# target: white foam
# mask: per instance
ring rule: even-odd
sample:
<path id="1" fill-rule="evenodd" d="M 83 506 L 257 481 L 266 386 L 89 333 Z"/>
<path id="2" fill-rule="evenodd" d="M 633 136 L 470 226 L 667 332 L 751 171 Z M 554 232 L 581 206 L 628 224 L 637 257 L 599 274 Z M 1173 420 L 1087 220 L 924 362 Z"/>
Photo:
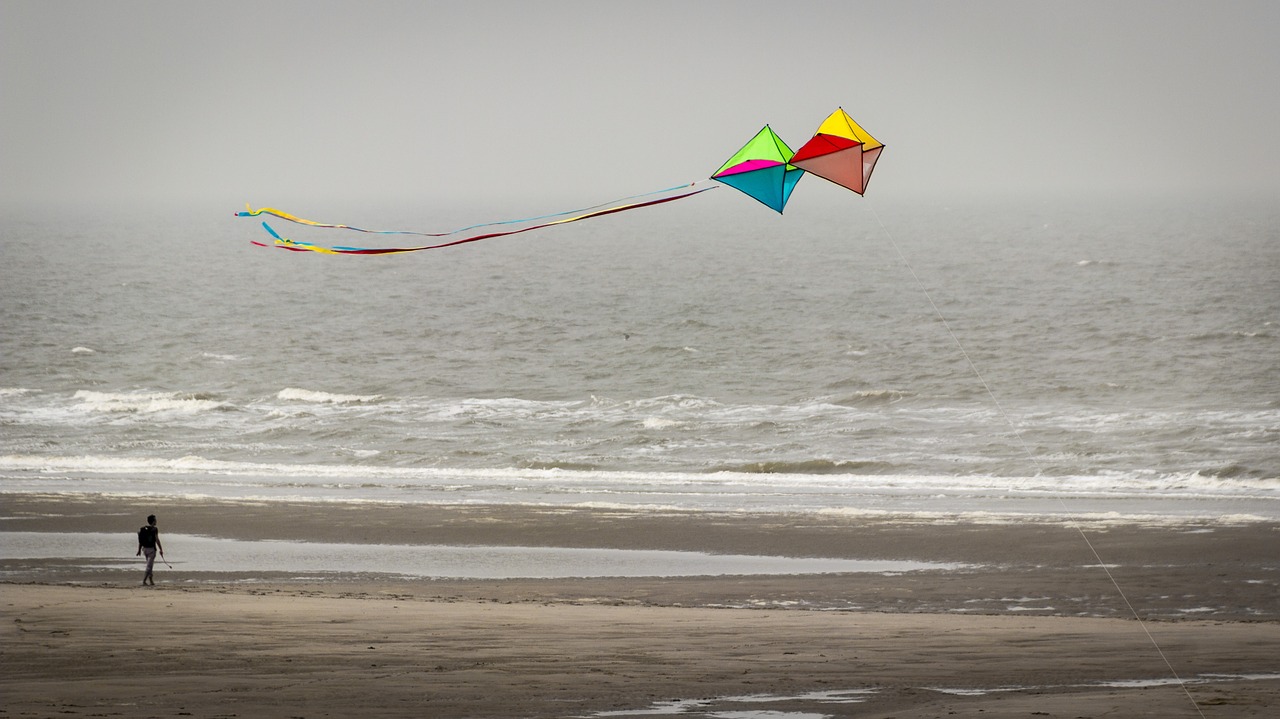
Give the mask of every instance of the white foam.
<path id="1" fill-rule="evenodd" d="M 339 394 L 295 388 L 286 388 L 277 393 L 277 398 L 285 400 L 327 404 L 354 404 L 376 402 L 383 398 L 379 395 L 351 395 Z"/>
<path id="2" fill-rule="evenodd" d="M 1008 523 L 1032 520 L 1087 522 L 1095 526 L 1200 522 L 1214 527 L 1280 519 L 1280 488 L 1264 491 L 1145 492 L 1124 486 L 1081 493 L 1046 491 L 1056 479 L 882 475 L 617 471 L 518 467 L 496 468 L 409 467 L 374 464 L 383 454 L 368 454 L 363 447 L 335 447 L 333 453 L 368 458 L 347 464 L 287 464 L 218 460 L 191 454 L 177 458 L 94 455 L 59 457 L 29 454 L 0 455 L 0 471 L 6 472 L 0 493 L 22 492 L 210 497 L 232 500 L 373 503 L 520 505 L 542 507 L 590 507 L 654 511 L 691 511 L 733 513 L 806 512 L 854 517 L 887 517 L 898 521 Z M 1245 500 L 1254 512 L 1233 512 Z"/>
<path id="3" fill-rule="evenodd" d="M 954 696 L 983 696 L 994 693 L 1005 692 L 1014 692 L 1023 690 L 1029 687 L 1008 687 L 986 688 L 959 688 L 937 687 L 921 687 L 921 689 Z"/>
<path id="4" fill-rule="evenodd" d="M 152 413 L 171 412 L 191 414 L 215 410 L 224 406 L 223 402 L 177 393 L 149 392 L 129 393 L 112 393 L 81 390 L 75 393 L 74 398 L 78 400 L 80 409 L 94 413 Z"/>
<path id="5" fill-rule="evenodd" d="M 594 712 L 589 717 L 669 716 L 695 712 L 704 716 L 725 719 L 821 719 L 831 716 L 824 713 L 800 712 L 784 712 L 765 710 L 715 710 L 716 705 L 791 702 L 811 702 L 819 705 L 863 703 L 870 696 L 876 693 L 877 689 L 857 689 L 853 690 L 841 690 L 819 691 L 788 695 L 759 694 L 698 699 L 678 699 L 658 701 L 644 708 L 628 710 L 614 710 Z"/>

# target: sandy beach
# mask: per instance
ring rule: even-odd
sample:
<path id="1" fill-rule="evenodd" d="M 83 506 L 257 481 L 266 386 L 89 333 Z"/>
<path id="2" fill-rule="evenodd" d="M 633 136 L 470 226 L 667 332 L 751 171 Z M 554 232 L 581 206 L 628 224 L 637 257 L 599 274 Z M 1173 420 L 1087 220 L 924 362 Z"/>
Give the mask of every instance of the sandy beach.
<path id="1" fill-rule="evenodd" d="M 405 717 L 571 717 L 660 715 L 810 719 L 814 717 L 1060 716 L 1263 717 L 1280 707 L 1280 569 L 1275 560 L 1280 528 L 1267 523 L 1175 525 L 915 522 L 816 515 L 705 515 L 479 507 L 240 504 L 168 500 L 145 504 L 123 499 L 8 496 L 0 506 L 5 531 L 129 533 L 145 513 L 156 512 L 163 532 L 254 540 L 636 548 L 793 556 L 907 559 L 964 563 L 964 570 L 881 574 L 488 580 L 413 580 L 369 574 L 326 578 L 189 572 L 159 566 L 156 589 L 140 588 L 138 571 L 102 570 L 50 560 L 4 560 L 0 599 L 7 630 L 0 651 L 4 716 Z M 1103 557 L 1124 598 L 1097 564 L 1089 544 Z"/>

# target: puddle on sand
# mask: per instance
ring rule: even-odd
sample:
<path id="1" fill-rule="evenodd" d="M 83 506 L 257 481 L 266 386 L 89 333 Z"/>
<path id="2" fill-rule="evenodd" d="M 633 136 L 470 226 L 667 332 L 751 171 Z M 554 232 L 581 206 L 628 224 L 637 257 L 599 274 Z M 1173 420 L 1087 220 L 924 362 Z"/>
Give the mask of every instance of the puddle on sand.
<path id="1" fill-rule="evenodd" d="M 274 572 L 383 574 L 423 578 L 491 579 L 599 577 L 645 577 L 875 573 L 959 569 L 966 565 L 909 561 L 708 554 L 700 552 L 552 547 L 352 544 L 274 541 L 249 541 L 167 533 L 163 538 L 167 561 L 178 571 L 257 573 Z M 138 569 L 141 559 L 135 559 L 136 540 L 131 534 L 4 532 L 0 534 L 0 559 L 58 559 L 65 568 L 67 560 L 84 560 L 83 569 Z"/>

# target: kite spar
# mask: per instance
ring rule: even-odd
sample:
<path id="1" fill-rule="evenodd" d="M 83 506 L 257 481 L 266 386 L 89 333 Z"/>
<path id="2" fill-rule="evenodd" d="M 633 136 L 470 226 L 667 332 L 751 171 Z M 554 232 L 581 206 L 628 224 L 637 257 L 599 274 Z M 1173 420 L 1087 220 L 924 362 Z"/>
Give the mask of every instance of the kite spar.
<path id="1" fill-rule="evenodd" d="M 323 246 L 286 238 L 265 221 L 261 224 L 271 238 L 271 242 L 251 241 L 254 245 L 300 252 L 346 255 L 398 254 L 449 247 L 497 237 L 507 236 L 685 199 L 716 188 L 714 181 L 737 189 L 779 213 L 783 210 L 800 178 L 808 172 L 862 194 L 884 146 L 859 127 L 842 108 L 832 113 L 821 125 L 812 139 L 794 153 L 768 124 L 723 164 L 710 178 L 578 209 L 535 217 L 478 224 L 446 232 L 435 233 L 399 230 L 372 230 L 348 225 L 308 220 L 278 209 L 267 207 L 236 212 L 237 217 L 271 216 L 301 225 L 369 234 L 416 236 L 440 240 L 429 244 L 401 247 Z"/>

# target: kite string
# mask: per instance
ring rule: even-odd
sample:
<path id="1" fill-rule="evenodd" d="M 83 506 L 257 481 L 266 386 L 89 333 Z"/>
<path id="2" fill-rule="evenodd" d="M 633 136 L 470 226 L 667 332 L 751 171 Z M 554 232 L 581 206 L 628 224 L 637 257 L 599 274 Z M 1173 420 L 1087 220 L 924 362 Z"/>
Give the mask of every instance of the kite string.
<path id="1" fill-rule="evenodd" d="M 881 219 L 873 204 L 868 203 L 871 212 L 900 259 L 927 300 L 997 410 L 1011 428 L 1018 443 L 1040 475 L 1045 470 L 1039 459 L 1031 450 L 1024 437 L 1018 424 L 1014 422 L 1002 405 L 934 300 L 901 249 L 893 236 Z M 1079 523 L 1073 517 L 1071 511 L 1060 495 L 1057 500 L 1067 514 L 1068 523 L 1077 531 L 1138 624 L 1186 696 L 1202 719 L 1206 716 L 1165 653 L 1135 608 Z"/>

